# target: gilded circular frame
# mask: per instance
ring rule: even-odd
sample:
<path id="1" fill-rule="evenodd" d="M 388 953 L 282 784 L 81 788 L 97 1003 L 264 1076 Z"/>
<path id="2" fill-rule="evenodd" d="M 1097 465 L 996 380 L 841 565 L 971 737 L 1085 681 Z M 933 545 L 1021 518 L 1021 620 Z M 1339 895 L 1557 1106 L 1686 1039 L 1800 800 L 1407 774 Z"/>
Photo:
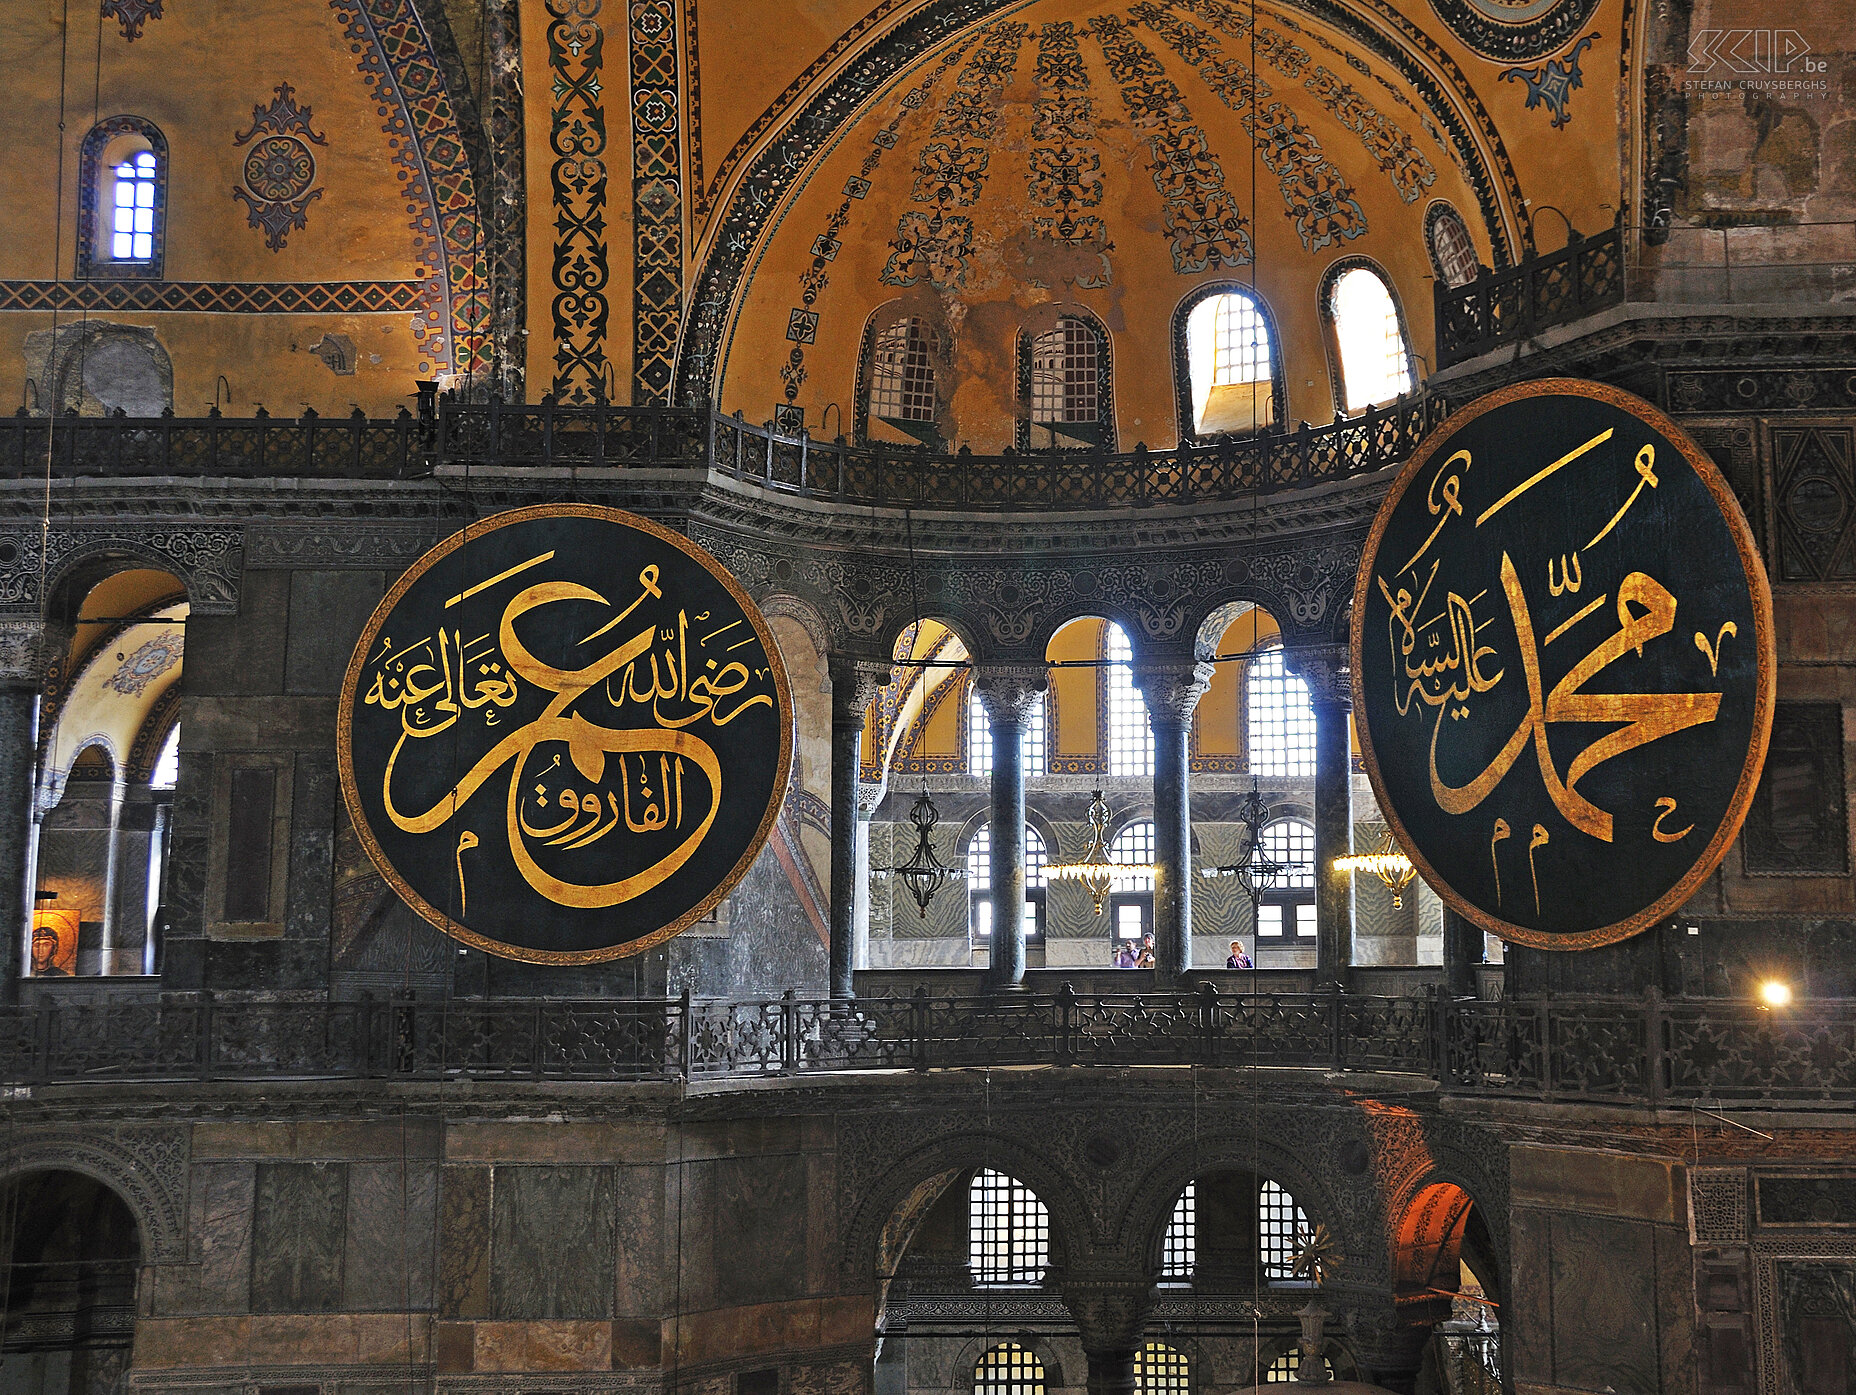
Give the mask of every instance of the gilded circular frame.
<path id="1" fill-rule="evenodd" d="M 466 526 L 424 553 L 390 588 L 364 626 L 344 675 L 338 708 L 337 760 L 344 805 L 372 864 L 397 894 L 423 919 L 459 942 L 493 955 L 525 963 L 553 966 L 589 965 L 632 956 L 661 945 L 709 914 L 748 872 L 770 836 L 790 783 L 794 741 L 794 712 L 789 681 L 775 637 L 755 602 L 720 562 L 685 536 L 628 511 L 590 504 L 544 504 L 510 510 Z M 780 741 L 771 796 L 757 827 L 737 861 L 706 896 L 672 922 L 621 944 L 580 951 L 552 951 L 505 943 L 471 930 L 435 907 L 405 881 L 381 847 L 361 805 L 354 769 L 351 736 L 356 695 L 372 644 L 400 600 L 433 565 L 468 543 L 509 525 L 547 517 L 576 517 L 600 520 L 648 534 L 684 553 L 723 587 L 748 619 L 768 658 L 776 695 Z"/>
<path id="2" fill-rule="evenodd" d="M 1377 801 L 1400 846 L 1426 882 L 1448 906 L 1485 931 L 1530 948 L 1564 951 L 1598 948 L 1626 940 L 1676 912 L 1718 866 L 1743 825 L 1763 768 L 1776 700 L 1777 663 L 1770 585 L 1750 527 L 1721 471 L 1676 422 L 1653 405 L 1619 388 L 1582 379 L 1548 378 L 1511 385 L 1481 397 L 1453 413 L 1433 431 L 1395 478 L 1378 510 L 1361 557 L 1352 603 L 1349 642 L 1353 710 L 1364 764 Z M 1362 659 L 1365 619 L 1378 549 L 1400 500 L 1432 459 L 1463 427 L 1483 415 L 1518 400 L 1549 395 L 1575 396 L 1603 402 L 1638 418 L 1675 444 L 1708 491 L 1733 539 L 1752 604 L 1758 658 L 1753 730 L 1732 797 L 1713 835 L 1686 874 L 1652 904 L 1620 922 L 1579 933 L 1561 934 L 1539 931 L 1500 919 L 1467 901 L 1421 853 L 1388 795 L 1375 751 L 1366 706 Z"/>

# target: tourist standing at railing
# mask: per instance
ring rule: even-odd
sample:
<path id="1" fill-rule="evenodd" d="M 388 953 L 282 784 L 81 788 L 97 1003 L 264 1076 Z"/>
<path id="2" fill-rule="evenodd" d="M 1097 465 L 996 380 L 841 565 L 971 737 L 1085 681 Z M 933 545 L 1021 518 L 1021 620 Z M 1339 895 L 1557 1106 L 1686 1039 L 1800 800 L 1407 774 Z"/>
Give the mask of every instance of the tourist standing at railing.
<path id="1" fill-rule="evenodd" d="M 1252 961 L 1239 941 L 1231 941 L 1230 946 L 1230 953 L 1227 959 L 1226 968 L 1237 970 L 1249 969 L 1253 967 Z"/>
<path id="2" fill-rule="evenodd" d="M 1135 968 L 1153 969 L 1155 963 L 1154 948 L 1154 937 L 1152 932 L 1147 932 L 1143 936 L 1140 948 L 1136 960 Z"/>
<path id="3" fill-rule="evenodd" d="M 1115 949 L 1113 955 L 1113 965 L 1119 969 L 1131 969 L 1136 967 L 1137 956 L 1134 945 L 1124 942 Z"/>

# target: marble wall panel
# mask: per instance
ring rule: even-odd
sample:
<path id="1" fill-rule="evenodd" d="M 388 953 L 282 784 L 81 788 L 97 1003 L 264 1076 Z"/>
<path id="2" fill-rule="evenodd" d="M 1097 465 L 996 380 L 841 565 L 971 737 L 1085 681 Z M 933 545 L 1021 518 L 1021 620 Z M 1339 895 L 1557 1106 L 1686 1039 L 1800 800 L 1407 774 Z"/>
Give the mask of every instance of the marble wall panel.
<path id="1" fill-rule="evenodd" d="M 505 1319 L 611 1319 L 614 1305 L 614 1257 L 617 1245 L 617 1194 L 611 1168 L 556 1166 L 520 1166 L 495 1169 L 492 1185 L 492 1223 L 490 1289 L 492 1314 Z"/>
<path id="2" fill-rule="evenodd" d="M 805 1160 L 801 1154 L 777 1157 L 731 1159 L 714 1163 L 716 1215 L 728 1218 L 726 1226 L 716 1228 L 714 1259 L 717 1297 L 727 1303 L 748 1303 L 795 1296 L 807 1289 L 805 1230 L 807 1207 Z"/>
<path id="3" fill-rule="evenodd" d="M 662 1289 L 664 1242 L 664 1169 L 652 1167 L 614 1168 L 616 1233 L 615 1312 L 618 1317 L 645 1317 L 655 1320 L 663 1312 Z"/>
<path id="4" fill-rule="evenodd" d="M 194 1252 L 199 1261 L 190 1311 L 234 1313 L 248 1310 L 251 1294 L 252 1242 L 257 1165 L 250 1163 L 196 1164 L 192 1170 L 191 1227 Z"/>
<path id="5" fill-rule="evenodd" d="M 350 1310 L 424 1311 L 432 1306 L 434 1230 L 437 1186 L 436 1167 L 421 1163 L 375 1162 L 349 1165 L 344 1304 Z"/>
<path id="6" fill-rule="evenodd" d="M 487 1167 L 447 1166 L 442 1169 L 437 1307 L 441 1316 L 451 1318 L 486 1318 L 489 1311 L 489 1267 L 491 1170 Z"/>
<path id="7" fill-rule="evenodd" d="M 346 1225 L 347 1166 L 343 1164 L 318 1162 L 264 1163 L 257 1166 L 251 1291 L 253 1312 L 331 1312 L 341 1309 Z"/>
<path id="8" fill-rule="evenodd" d="M 1612 1218 L 1560 1213 L 1551 1217 L 1550 1287 L 1552 1306 L 1553 1371 L 1556 1384 L 1594 1391 L 1661 1390 L 1656 1293 L 1655 1226 Z"/>

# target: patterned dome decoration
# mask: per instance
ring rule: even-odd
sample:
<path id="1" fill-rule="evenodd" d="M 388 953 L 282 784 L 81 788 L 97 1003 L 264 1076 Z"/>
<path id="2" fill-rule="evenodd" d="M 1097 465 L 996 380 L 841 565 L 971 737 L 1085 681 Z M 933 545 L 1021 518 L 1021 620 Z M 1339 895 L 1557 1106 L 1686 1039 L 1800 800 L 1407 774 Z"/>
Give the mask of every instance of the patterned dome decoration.
<path id="1" fill-rule="evenodd" d="M 105 688 L 129 697 L 140 697 L 149 685 L 176 666 L 181 661 L 183 650 L 183 635 L 176 629 L 166 631 L 142 644 L 120 663 L 117 669 L 103 684 Z"/>
<path id="2" fill-rule="evenodd" d="M 1483 57 L 1496 61 L 1514 63 L 1538 60 L 1556 52 L 1573 39 L 1596 8 L 1599 0 L 1431 0 L 1432 7 L 1459 40 Z"/>
<path id="3" fill-rule="evenodd" d="M 249 225 L 264 232 L 269 249 L 281 252 L 291 229 L 306 230 L 308 204 L 322 197 L 323 189 L 313 187 L 318 168 L 309 144 L 327 146 L 326 137 L 311 128 L 312 108 L 297 105 L 292 86 L 283 82 L 275 88 L 276 97 L 268 107 L 253 105 L 253 124 L 247 132 L 234 136 L 235 147 L 251 145 L 241 171 L 242 186 L 233 189 L 233 197 L 247 206 Z"/>

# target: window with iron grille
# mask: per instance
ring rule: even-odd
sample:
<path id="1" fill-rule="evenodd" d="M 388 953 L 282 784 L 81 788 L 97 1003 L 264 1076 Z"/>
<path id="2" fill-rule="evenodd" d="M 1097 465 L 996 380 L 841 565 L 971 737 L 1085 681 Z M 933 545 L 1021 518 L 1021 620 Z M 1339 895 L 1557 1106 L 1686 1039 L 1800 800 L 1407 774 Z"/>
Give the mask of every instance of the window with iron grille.
<path id="1" fill-rule="evenodd" d="M 974 1369 L 974 1395 L 1045 1395 L 1045 1379 L 1042 1364 L 1032 1351 L 1014 1343 L 1005 1343 L 990 1349 L 981 1356 Z"/>
<path id="2" fill-rule="evenodd" d="M 969 1215 L 969 1265 L 976 1282 L 990 1285 L 1033 1284 L 1041 1281 L 1049 1264 L 1049 1229 L 1047 1209 L 1029 1188 L 1010 1176 L 988 1168 L 976 1173 L 970 1188 Z"/>
<path id="3" fill-rule="evenodd" d="M 1311 1228 L 1307 1215 L 1288 1192 L 1272 1179 L 1260 1183 L 1258 1194 L 1258 1231 L 1261 1266 L 1266 1280 L 1279 1281 L 1293 1278 L 1294 1259 Z"/>
<path id="4" fill-rule="evenodd" d="M 1305 682 L 1287 669 L 1281 647 L 1273 646 L 1257 654 L 1246 666 L 1246 715 L 1250 767 L 1253 774 L 1294 777 L 1314 775 L 1315 718 Z"/>
<path id="5" fill-rule="evenodd" d="M 935 369 L 934 364 L 935 338 L 919 319 L 911 317 L 894 323 L 878 331 L 874 340 L 869 400 L 869 414 L 879 418 L 900 421 L 934 421 L 936 413 Z"/>
<path id="6" fill-rule="evenodd" d="M 1288 1383 L 1297 1381 L 1301 1358 L 1297 1350 L 1292 1350 L 1279 1354 L 1271 1361 L 1264 1374 L 1264 1383 Z"/>
<path id="7" fill-rule="evenodd" d="M 1285 867 L 1263 894 L 1257 909 L 1257 935 L 1266 939 L 1311 942 L 1316 936 L 1316 914 L 1314 902 L 1314 828 L 1303 819 L 1277 819 L 1263 828 L 1259 836 L 1260 857 Z"/>
<path id="8" fill-rule="evenodd" d="M 1333 284 L 1329 302 L 1339 352 L 1344 401 L 1349 412 L 1388 401 L 1409 392 L 1412 386 L 1409 355 L 1394 302 L 1382 276 L 1367 267 L 1356 267 L 1343 273 Z"/>
<path id="9" fill-rule="evenodd" d="M 1268 382 L 1270 378 L 1270 351 L 1268 326 L 1256 305 L 1248 296 L 1228 292 L 1214 299 L 1213 386 Z"/>
<path id="10" fill-rule="evenodd" d="M 1433 211 L 1428 221 L 1429 249 L 1435 273 L 1449 288 L 1459 288 L 1476 280 L 1480 269 L 1479 259 L 1467 226 L 1457 210 L 1440 204 Z"/>
<path id="11" fill-rule="evenodd" d="M 989 775 L 993 767 L 993 745 L 990 718 L 977 695 L 969 686 L 968 745 L 968 772 L 974 775 Z M 1047 709 L 1048 697 L 1047 693 L 1034 704 L 1022 736 L 1021 763 L 1027 779 L 1048 773 Z"/>
<path id="12" fill-rule="evenodd" d="M 1190 1372 L 1187 1357 L 1181 1352 L 1163 1343 L 1147 1342 L 1137 1354 L 1135 1365 L 1135 1388 L 1138 1395 L 1188 1395 L 1190 1388 Z"/>
<path id="13" fill-rule="evenodd" d="M 147 262 L 153 259 L 156 212 L 157 180 L 157 158 L 150 150 L 127 155 L 111 170 L 110 223 L 110 259 L 119 262 Z"/>
<path id="14" fill-rule="evenodd" d="M 976 947 L 989 943 L 994 920 L 990 880 L 990 826 L 982 825 L 975 833 L 969 845 L 966 877 L 970 899 L 970 937 Z M 1034 938 L 1043 931 L 1048 882 L 1048 862 L 1045 844 L 1035 828 L 1027 823 L 1025 832 L 1026 852 L 1026 898 L 1025 921 L 1027 936 Z"/>
<path id="15" fill-rule="evenodd" d="M 1099 414 L 1099 352 L 1097 334 L 1085 320 L 1065 316 L 1051 329 L 1034 337 L 1031 347 L 1031 412 L 1033 423 L 1044 425 L 1097 422 Z"/>
<path id="16" fill-rule="evenodd" d="M 1190 1281 L 1196 1268 L 1196 1182 L 1188 1182 L 1181 1196 L 1177 1199 L 1164 1234 L 1161 1276 L 1163 1280 L 1178 1282 Z"/>
<path id="17" fill-rule="evenodd" d="M 1132 681 L 1132 648 L 1127 635 L 1119 625 L 1111 622 L 1106 631 L 1105 657 L 1108 662 L 1105 681 L 1108 712 L 1108 753 L 1110 774 L 1151 778 L 1153 771 L 1153 737 L 1143 697 Z"/>

